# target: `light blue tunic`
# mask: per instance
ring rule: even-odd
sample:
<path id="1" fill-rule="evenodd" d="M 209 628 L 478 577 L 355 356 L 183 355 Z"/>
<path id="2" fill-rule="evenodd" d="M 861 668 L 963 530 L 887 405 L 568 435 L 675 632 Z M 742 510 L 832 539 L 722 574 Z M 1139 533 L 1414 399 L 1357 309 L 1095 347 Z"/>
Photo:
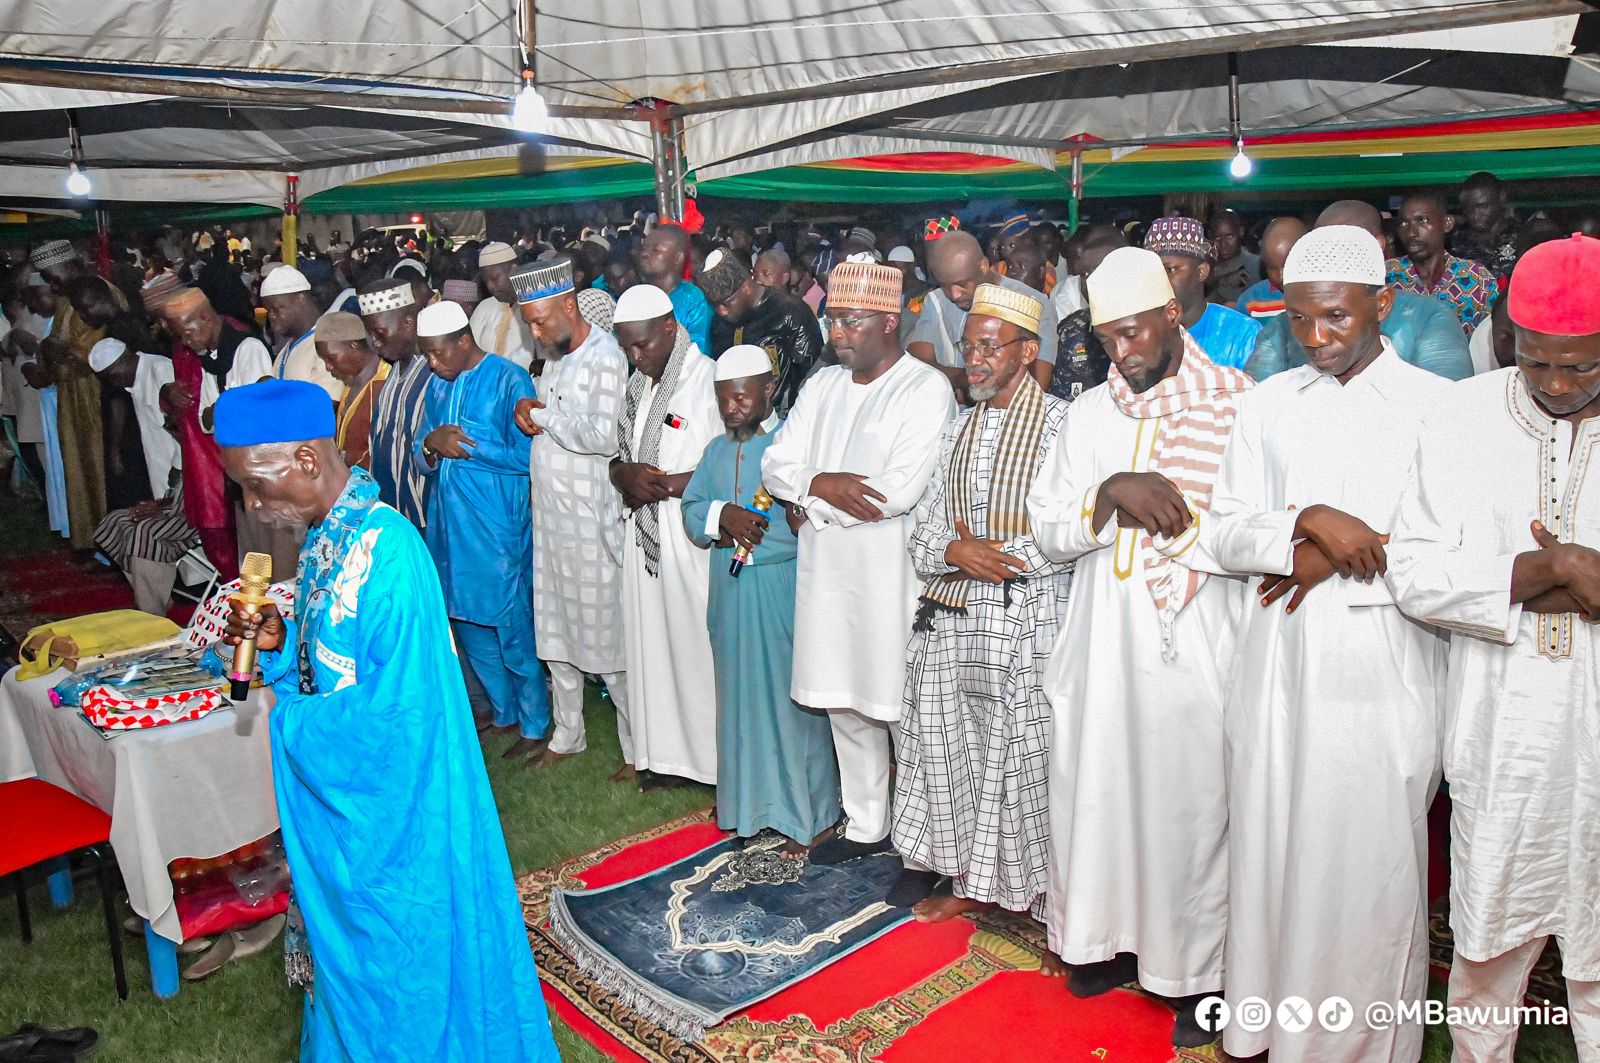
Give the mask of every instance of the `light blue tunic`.
<path id="1" fill-rule="evenodd" d="M 262 668 L 278 699 L 270 714 L 272 766 L 285 849 L 316 972 L 302 1027 L 301 1060 L 557 1061 L 499 821 L 451 641 L 440 587 L 421 537 L 397 511 L 377 503 L 377 487 L 358 468 L 328 518 L 311 530 L 301 556 L 297 621 L 287 623 L 285 651 L 262 653 Z"/>
<path id="2" fill-rule="evenodd" d="M 486 626 L 525 625 L 531 627 L 531 524 L 529 462 L 531 440 L 514 423 L 514 409 L 518 399 L 536 396 L 529 374 L 504 358 L 491 354 L 452 381 L 435 376 L 429 379 L 421 427 L 416 436 L 416 459 L 423 474 L 432 480 L 428 495 L 426 541 L 435 561 L 450 618 Z M 477 443 L 468 459 L 439 458 L 433 465 L 421 453 L 422 441 L 437 427 L 454 424 Z"/>
<path id="3" fill-rule="evenodd" d="M 840 813 L 838 772 L 827 715 L 803 710 L 790 699 L 795 602 L 797 539 L 789 528 L 780 504 L 773 507 L 763 539 L 737 579 L 728 573 L 733 547 L 710 547 L 710 580 L 707 619 L 712 644 L 718 707 L 717 825 L 747 838 L 767 827 L 797 841 L 808 842 L 837 821 Z M 714 541 L 705 528 L 715 501 L 752 508 L 761 479 L 761 459 L 781 421 L 773 417 L 763 431 L 740 445 L 725 435 L 713 439 L 685 490 L 681 509 L 686 532 L 701 547 Z"/>

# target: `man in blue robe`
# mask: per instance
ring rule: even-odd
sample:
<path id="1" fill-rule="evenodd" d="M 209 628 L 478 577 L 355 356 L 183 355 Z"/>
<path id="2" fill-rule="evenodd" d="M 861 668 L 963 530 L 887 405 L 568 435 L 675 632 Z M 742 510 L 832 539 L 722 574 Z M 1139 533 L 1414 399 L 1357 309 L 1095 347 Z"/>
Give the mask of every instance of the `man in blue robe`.
<path id="1" fill-rule="evenodd" d="M 473 338 L 467 316 L 457 303 L 441 302 L 423 309 L 418 316 L 418 344 L 432 371 L 417 446 L 418 466 L 431 481 L 425 538 L 436 563 L 457 642 L 493 705 L 493 725 L 503 732 L 518 731 L 521 737 L 503 754 L 508 758 L 541 754 L 550 724 L 548 693 L 538 657 L 532 615 L 531 571 L 532 561 L 529 471 L 530 439 L 516 424 L 514 414 L 519 400 L 535 397 L 529 374 L 508 360 L 482 351 Z"/>
<path id="2" fill-rule="evenodd" d="M 717 825 L 747 838 L 769 828 L 789 838 L 788 853 L 799 854 L 839 819 L 839 776 L 827 715 L 798 707 L 790 698 L 795 601 L 797 540 L 783 509 L 761 487 L 761 459 L 781 421 L 772 411 L 777 385 L 771 356 L 755 345 L 736 345 L 718 358 L 714 386 L 726 433 L 711 441 L 685 490 L 681 513 L 687 535 L 700 547 L 709 547 L 710 581 L 707 621 L 712 643 L 717 699 Z M 769 517 L 758 513 L 758 492 L 772 511 Z M 736 555 L 745 558 L 736 575 L 730 567 Z"/>
<path id="3" fill-rule="evenodd" d="M 370 475 L 344 465 L 334 441 L 333 411 L 325 392 L 308 382 L 270 380 L 227 390 L 215 406 L 216 435 L 229 476 L 242 487 L 245 509 L 274 524 L 310 526 L 300 560 L 297 618 L 285 621 L 273 607 L 235 603 L 226 641 L 254 638 L 263 675 L 277 694 L 269 719 L 274 789 L 293 882 L 288 964 L 291 980 L 306 988 L 301 1060 L 550 1061 L 558 1060 L 495 807 L 470 717 L 438 579 L 419 533 L 397 511 L 381 503 Z"/>

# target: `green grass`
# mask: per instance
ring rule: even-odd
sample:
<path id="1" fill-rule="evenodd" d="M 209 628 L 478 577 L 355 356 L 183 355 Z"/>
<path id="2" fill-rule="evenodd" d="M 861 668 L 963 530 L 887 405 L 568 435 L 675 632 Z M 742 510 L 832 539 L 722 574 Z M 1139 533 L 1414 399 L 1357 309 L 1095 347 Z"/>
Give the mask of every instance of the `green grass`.
<path id="1" fill-rule="evenodd" d="M 102 1043 L 96 1059 L 114 1063 L 279 1063 L 296 1058 L 301 997 L 284 982 L 278 948 L 227 966 L 200 984 L 185 984 L 177 998 L 163 1002 L 151 995 L 142 941 L 125 938 L 132 995 L 126 1003 L 116 1001 L 99 905 L 91 882 L 82 886 L 75 904 L 63 911 L 50 908 L 42 881 L 29 890 L 36 938 L 29 947 L 21 944 L 9 890 L 0 899 L 0 1035 L 26 1020 L 53 1026 L 89 1025 L 101 1031 Z M 591 692 L 586 714 L 590 748 L 584 755 L 542 771 L 526 771 L 500 758 L 510 738 L 486 741 L 485 755 L 513 866 L 520 872 L 550 865 L 709 804 L 712 791 L 698 786 L 643 795 L 627 784 L 611 784 L 607 777 L 621 763 L 613 710 Z M 1570 1034 L 1564 1028 L 1532 1027 L 1523 1030 L 1517 1052 L 1518 1063 L 1570 1063 L 1577 1058 Z M 15 505 L 16 518 L 0 521 L 0 556 L 43 548 L 50 540 L 31 506 Z M 566 1063 L 604 1063 L 605 1057 L 557 1021 L 555 1038 Z M 1429 1029 L 1423 1056 L 1425 1063 L 1448 1063 L 1450 1038 L 1443 1029 Z"/>

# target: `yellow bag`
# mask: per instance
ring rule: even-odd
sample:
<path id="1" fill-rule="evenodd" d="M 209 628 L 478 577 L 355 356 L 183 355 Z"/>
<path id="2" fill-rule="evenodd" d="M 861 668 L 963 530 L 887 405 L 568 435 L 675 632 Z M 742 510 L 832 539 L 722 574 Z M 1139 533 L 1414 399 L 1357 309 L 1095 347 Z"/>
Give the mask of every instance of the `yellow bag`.
<path id="1" fill-rule="evenodd" d="M 59 667 L 75 670 L 80 660 L 116 654 L 131 649 L 163 641 L 177 635 L 180 630 L 171 620 L 135 609 L 121 609 L 64 619 L 32 629 L 22 642 L 18 679 L 29 679 L 44 675 Z"/>

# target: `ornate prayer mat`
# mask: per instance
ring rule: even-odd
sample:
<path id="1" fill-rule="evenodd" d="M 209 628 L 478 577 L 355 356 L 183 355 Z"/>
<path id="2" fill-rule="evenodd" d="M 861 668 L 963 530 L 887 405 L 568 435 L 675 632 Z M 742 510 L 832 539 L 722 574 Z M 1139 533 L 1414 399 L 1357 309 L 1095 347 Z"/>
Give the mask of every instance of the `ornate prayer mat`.
<path id="1" fill-rule="evenodd" d="M 865 1063 L 870 1060 L 913 1063 L 934 1059 L 984 1061 L 1058 1058 L 1149 1063 L 1214 1063 L 1222 1058 L 1216 1048 L 1176 1053 L 1169 1043 L 1173 1012 L 1159 1001 L 1134 991 L 1117 991 L 1088 1002 L 1071 997 L 1059 981 L 1038 975 L 1044 928 L 1023 917 L 995 912 L 922 926 L 895 912 L 890 930 L 875 929 L 876 917 L 846 933 L 842 943 L 853 948 L 797 977 L 791 971 L 781 987 L 706 1029 L 697 1041 L 663 1025 L 655 1008 L 640 1007 L 641 995 L 606 966 L 582 965 L 562 944 L 563 931 L 549 927 L 553 893 L 570 913 L 577 898 L 604 899 L 645 878 L 678 885 L 684 896 L 730 901 L 746 890 L 778 896 L 785 887 L 774 884 L 736 885 L 742 878 L 762 878 L 771 870 L 767 858 L 733 862 L 710 813 L 698 813 L 619 841 L 558 867 L 524 875 L 518 886 L 547 998 L 556 1016 L 613 1059 L 657 1063 Z M 658 886 L 656 916 L 637 912 L 627 924 L 657 942 L 663 940 L 673 889 Z M 773 941 L 795 941 L 799 924 L 784 923 L 784 934 L 768 934 Z M 768 964 L 770 953 L 756 952 L 746 967 Z"/>

